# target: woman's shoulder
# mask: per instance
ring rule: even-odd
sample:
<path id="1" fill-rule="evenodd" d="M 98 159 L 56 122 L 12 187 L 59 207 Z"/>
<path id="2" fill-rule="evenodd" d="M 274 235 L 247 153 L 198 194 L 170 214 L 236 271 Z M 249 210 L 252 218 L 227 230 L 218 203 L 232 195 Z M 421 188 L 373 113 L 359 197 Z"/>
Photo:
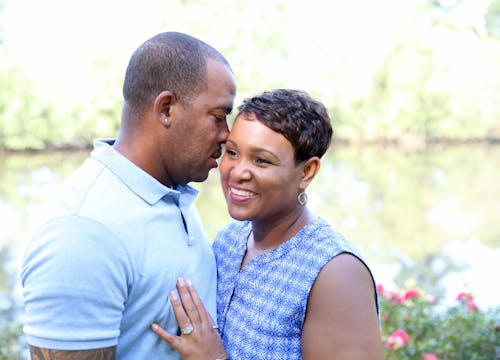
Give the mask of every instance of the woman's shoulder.
<path id="1" fill-rule="evenodd" d="M 311 238 L 320 239 L 326 241 L 340 242 L 344 242 L 349 243 L 345 236 L 340 232 L 326 220 L 318 216 L 309 224 L 305 228 L 305 235 Z"/>
<path id="2" fill-rule="evenodd" d="M 304 234 L 307 238 L 307 244 L 313 247 L 326 250 L 329 252 L 337 253 L 342 252 L 352 252 L 357 253 L 355 246 L 340 232 L 335 229 L 329 222 L 320 217 L 316 217 L 314 221 L 309 224 L 306 228 Z"/>
<path id="3" fill-rule="evenodd" d="M 228 243 L 233 244 L 239 240 L 237 239 L 244 238 L 246 242 L 246 238 L 251 230 L 251 223 L 248 221 L 233 221 L 221 229 L 218 233 L 214 241 L 214 246 L 219 246 L 222 244 Z"/>

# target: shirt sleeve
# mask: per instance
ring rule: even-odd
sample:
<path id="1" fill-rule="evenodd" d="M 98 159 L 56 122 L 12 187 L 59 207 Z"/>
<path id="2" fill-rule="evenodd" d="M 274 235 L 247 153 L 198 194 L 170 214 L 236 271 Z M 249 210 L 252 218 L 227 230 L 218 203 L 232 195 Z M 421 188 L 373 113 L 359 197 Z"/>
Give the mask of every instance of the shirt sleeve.
<path id="1" fill-rule="evenodd" d="M 132 274 L 127 251 L 121 242 L 115 235 L 99 222 L 76 216 L 70 216 L 54 220 L 45 225 L 35 236 L 28 249 L 22 265 L 21 276 L 25 306 L 25 331 L 28 343 L 38 347 L 63 350 L 80 350 L 102 348 L 116 345 L 120 331 L 120 324 L 127 297 L 127 291 L 132 280 Z"/>

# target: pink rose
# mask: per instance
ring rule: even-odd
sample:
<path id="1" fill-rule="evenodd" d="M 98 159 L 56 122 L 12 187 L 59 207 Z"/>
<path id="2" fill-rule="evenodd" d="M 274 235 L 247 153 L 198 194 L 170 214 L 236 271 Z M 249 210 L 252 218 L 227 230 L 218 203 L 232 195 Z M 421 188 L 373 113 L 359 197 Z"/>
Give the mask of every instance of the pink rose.
<path id="1" fill-rule="evenodd" d="M 473 312 L 478 311 L 479 311 L 479 309 L 475 302 L 473 301 L 475 300 L 472 300 L 468 302 L 467 307 L 468 310 Z"/>
<path id="2" fill-rule="evenodd" d="M 468 293 L 463 292 L 459 293 L 456 299 L 456 300 L 461 302 L 466 308 L 467 310 L 472 312 L 475 311 L 479 311 L 479 309 L 474 300 L 474 297 L 469 293 Z"/>
<path id="3" fill-rule="evenodd" d="M 423 354 L 421 358 L 423 360 L 438 360 L 438 359 L 437 355 L 436 355 L 432 353 L 425 353 L 427 354 Z"/>
<path id="4" fill-rule="evenodd" d="M 391 334 L 387 340 L 385 344 L 386 348 L 394 350 L 405 347 L 409 340 L 409 336 L 404 330 L 400 329 L 398 329 Z"/>
<path id="5" fill-rule="evenodd" d="M 416 289 L 410 289 L 406 291 L 404 296 L 405 300 L 411 299 L 414 298 L 418 298 L 420 296 L 420 292 Z"/>
<path id="6" fill-rule="evenodd" d="M 394 292 L 392 295 L 392 302 L 394 302 L 400 305 L 404 304 L 406 300 L 404 296 L 398 293 Z"/>
<path id="7" fill-rule="evenodd" d="M 379 295 L 389 301 L 390 301 L 392 297 L 391 293 L 386 290 L 383 286 L 382 284 L 378 284 L 377 287 L 377 291 Z"/>
<path id="8" fill-rule="evenodd" d="M 471 294 L 463 292 L 462 292 L 458 294 L 456 300 L 459 301 L 468 301 L 473 300 L 473 296 Z"/>

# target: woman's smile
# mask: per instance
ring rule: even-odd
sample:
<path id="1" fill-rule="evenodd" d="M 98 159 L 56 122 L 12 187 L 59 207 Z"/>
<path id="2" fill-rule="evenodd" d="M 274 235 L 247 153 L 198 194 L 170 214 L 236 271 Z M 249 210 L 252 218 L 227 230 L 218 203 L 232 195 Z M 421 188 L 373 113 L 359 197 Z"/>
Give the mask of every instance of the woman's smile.
<path id="1" fill-rule="evenodd" d="M 231 200 L 241 202 L 239 201 L 244 201 L 254 197 L 258 194 L 254 192 L 249 190 L 235 188 L 230 186 L 229 188 Z"/>

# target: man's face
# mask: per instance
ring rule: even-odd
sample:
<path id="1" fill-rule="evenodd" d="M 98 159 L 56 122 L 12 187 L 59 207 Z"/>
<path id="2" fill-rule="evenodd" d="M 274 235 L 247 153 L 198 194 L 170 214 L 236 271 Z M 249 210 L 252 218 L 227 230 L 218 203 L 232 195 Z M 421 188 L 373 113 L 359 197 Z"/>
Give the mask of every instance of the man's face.
<path id="1" fill-rule="evenodd" d="M 174 145 L 166 155 L 171 165 L 169 171 L 169 176 L 176 184 L 185 184 L 192 181 L 198 182 L 206 180 L 211 169 L 218 167 L 217 160 L 221 154 L 221 146 L 226 140 L 229 134 L 226 117 L 232 111 L 236 89 L 235 80 L 229 67 L 218 61 L 209 59 L 207 65 L 207 88 L 188 104 L 178 104 L 175 109 L 175 122 L 173 122 L 175 134 Z"/>

